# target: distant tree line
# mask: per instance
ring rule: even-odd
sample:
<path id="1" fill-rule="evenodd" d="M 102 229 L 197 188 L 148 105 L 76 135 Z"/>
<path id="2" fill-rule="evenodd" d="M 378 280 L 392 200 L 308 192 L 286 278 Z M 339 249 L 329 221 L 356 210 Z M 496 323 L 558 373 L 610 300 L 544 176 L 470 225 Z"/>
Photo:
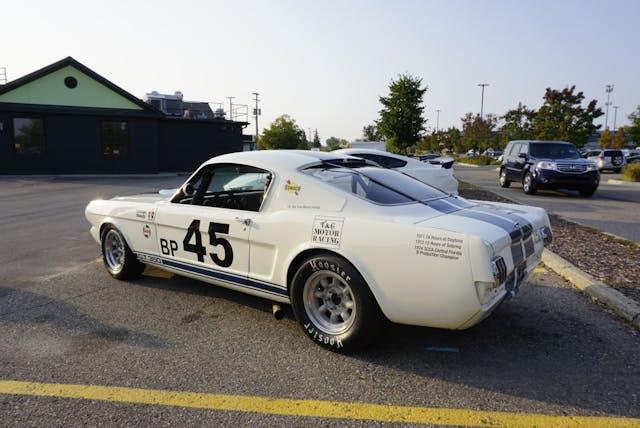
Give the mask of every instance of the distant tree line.
<path id="1" fill-rule="evenodd" d="M 363 127 L 363 141 L 386 141 L 387 151 L 404 154 L 415 151 L 439 151 L 447 149 L 457 152 L 472 150 L 480 152 L 489 148 L 500 149 L 509 141 L 519 139 L 559 140 L 571 142 L 581 148 L 601 125 L 595 125 L 593 121 L 604 114 L 595 100 L 590 100 L 583 108 L 584 92 L 576 92 L 575 85 L 561 89 L 546 88 L 542 105 L 538 110 L 530 109 L 521 103 L 501 116 L 487 114 L 483 116 L 469 112 L 461 118 L 462 125 L 461 130 L 455 127 L 426 132 L 426 120 L 423 116 L 424 111 L 423 98 L 429 88 L 422 85 L 422 79 L 409 74 L 402 74 L 390 82 L 388 95 L 379 97 L 381 108 L 378 119 Z M 273 122 L 269 128 L 265 129 L 259 143 L 260 149 L 305 149 L 321 147 L 320 140 L 316 129 L 312 142 L 307 141 L 307 136 L 291 117 L 283 114 Z M 636 110 L 628 116 L 631 124 L 612 133 L 608 128 L 604 130 L 599 141 L 602 147 L 624 147 L 629 140 L 640 144 L 640 105 Z M 323 149 L 332 150 L 349 146 L 345 139 L 332 136 L 326 140 Z"/>

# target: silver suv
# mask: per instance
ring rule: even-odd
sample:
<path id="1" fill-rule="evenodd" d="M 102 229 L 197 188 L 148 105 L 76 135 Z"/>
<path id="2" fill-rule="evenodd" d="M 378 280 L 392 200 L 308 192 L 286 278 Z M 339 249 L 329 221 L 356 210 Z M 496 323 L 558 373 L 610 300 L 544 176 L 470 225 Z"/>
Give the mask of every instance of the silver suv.
<path id="1" fill-rule="evenodd" d="M 584 154 L 583 157 L 596 163 L 600 171 L 609 170 L 619 173 L 626 164 L 625 157 L 622 151 L 618 149 L 600 149 L 598 150 L 591 150 Z"/>

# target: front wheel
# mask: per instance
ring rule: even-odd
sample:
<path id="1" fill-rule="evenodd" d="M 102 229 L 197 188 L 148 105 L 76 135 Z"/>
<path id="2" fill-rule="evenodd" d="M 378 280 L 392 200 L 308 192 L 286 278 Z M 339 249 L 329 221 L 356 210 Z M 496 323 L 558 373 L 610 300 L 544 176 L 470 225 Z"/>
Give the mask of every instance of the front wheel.
<path id="1" fill-rule="evenodd" d="M 579 191 L 580 195 L 583 197 L 591 197 L 595 192 L 597 188 L 597 186 L 595 187 L 589 187 L 581 188 Z"/>
<path id="2" fill-rule="evenodd" d="M 510 187 L 511 181 L 507 179 L 506 168 L 502 168 L 500 171 L 499 180 L 500 186 L 504 188 L 506 188 Z"/>
<path id="3" fill-rule="evenodd" d="M 523 180 L 523 189 L 524 193 L 531 195 L 535 195 L 536 191 L 535 185 L 533 181 L 533 178 L 530 172 L 527 172 L 524 177 Z"/>
<path id="4" fill-rule="evenodd" d="M 108 227 L 103 231 L 101 242 L 103 257 L 103 262 L 107 270 L 111 276 L 119 280 L 139 278 L 146 266 L 138 260 L 129 247 L 120 231 L 114 227 Z"/>
<path id="5" fill-rule="evenodd" d="M 383 317 L 381 311 L 372 293 L 358 271 L 344 259 L 331 255 L 321 255 L 308 258 L 301 264 L 292 280 L 290 294 L 293 311 L 302 328 L 311 340 L 332 351 L 346 353 L 358 350 L 370 343 L 380 333 Z"/>

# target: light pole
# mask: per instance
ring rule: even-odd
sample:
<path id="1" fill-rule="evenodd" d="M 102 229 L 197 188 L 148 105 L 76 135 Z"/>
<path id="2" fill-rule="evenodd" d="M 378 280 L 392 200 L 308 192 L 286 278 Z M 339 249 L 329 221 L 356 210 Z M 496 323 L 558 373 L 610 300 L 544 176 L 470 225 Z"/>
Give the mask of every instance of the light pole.
<path id="1" fill-rule="evenodd" d="M 614 124 L 613 129 L 615 135 L 616 131 L 617 111 L 620 106 L 613 106 L 614 112 Z"/>
<path id="2" fill-rule="evenodd" d="M 481 83 L 477 85 L 481 87 L 482 87 L 481 104 L 481 120 L 483 120 L 483 107 L 484 91 L 486 86 L 489 86 L 489 84 L 485 83 Z"/>
<path id="3" fill-rule="evenodd" d="M 233 116 L 232 101 L 235 97 L 227 97 L 225 98 L 229 99 L 230 108 L 229 109 L 229 120 L 233 120 Z"/>
<path id="4" fill-rule="evenodd" d="M 605 123 L 605 129 L 609 128 L 608 127 L 608 115 L 609 107 L 611 104 L 610 99 L 610 95 L 614 88 L 614 84 L 609 84 L 605 86 L 605 91 L 607 94 L 607 100 L 605 104 L 606 108 Z"/>
<path id="5" fill-rule="evenodd" d="M 251 93 L 254 95 L 255 105 L 254 113 L 255 119 L 255 124 L 256 130 L 255 139 L 256 139 L 255 143 L 257 144 L 258 142 L 259 134 L 258 117 L 261 113 L 260 109 L 258 107 L 258 102 L 260 101 L 258 97 L 260 93 Z"/>
<path id="6" fill-rule="evenodd" d="M 437 115 L 436 132 L 436 134 L 439 130 L 439 115 L 441 111 L 440 109 L 436 109 Z"/>

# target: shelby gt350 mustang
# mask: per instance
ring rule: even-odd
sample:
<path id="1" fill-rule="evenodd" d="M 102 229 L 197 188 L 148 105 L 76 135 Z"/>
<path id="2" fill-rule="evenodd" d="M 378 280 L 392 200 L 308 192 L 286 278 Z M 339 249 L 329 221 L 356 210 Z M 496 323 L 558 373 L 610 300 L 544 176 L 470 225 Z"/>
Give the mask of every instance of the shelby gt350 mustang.
<path id="1" fill-rule="evenodd" d="M 172 195 L 153 194 L 92 201 L 85 210 L 93 238 L 101 245 L 107 272 L 117 279 L 135 278 L 149 265 L 290 305 L 307 336 L 328 349 L 341 352 L 357 350 L 373 340 L 379 332 L 385 317 L 392 322 L 451 329 L 469 328 L 489 315 L 501 302 L 515 294 L 529 272 L 539 263 L 544 245 L 551 241 L 551 229 L 545 210 L 533 207 L 466 200 L 443 192 L 399 172 L 374 165 L 369 161 L 345 155 L 308 151 L 259 151 L 221 155 L 206 162 Z"/>

